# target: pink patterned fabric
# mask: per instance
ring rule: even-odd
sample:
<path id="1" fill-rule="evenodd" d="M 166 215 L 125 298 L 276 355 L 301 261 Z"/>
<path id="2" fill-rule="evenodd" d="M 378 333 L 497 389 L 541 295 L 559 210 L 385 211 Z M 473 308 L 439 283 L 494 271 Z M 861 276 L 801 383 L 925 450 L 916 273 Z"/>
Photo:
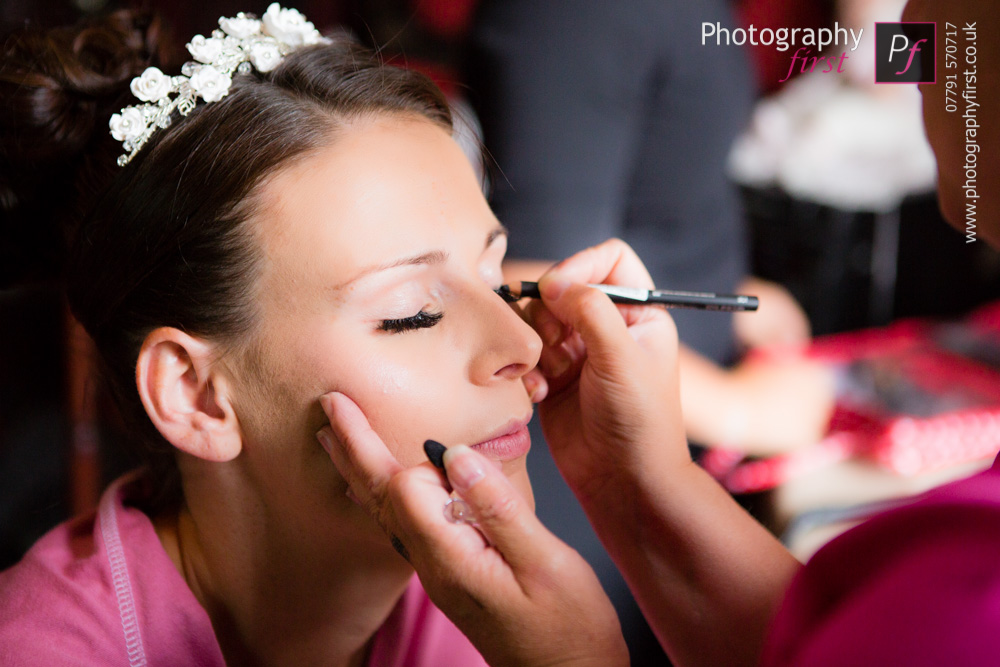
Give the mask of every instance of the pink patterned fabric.
<path id="1" fill-rule="evenodd" d="M 1000 657 L 1000 456 L 989 471 L 933 490 L 911 505 L 885 513 L 840 536 L 817 553 L 796 577 L 772 626 L 762 663 L 766 665 L 844 666 L 849 665 L 996 665 Z"/>
<path id="2" fill-rule="evenodd" d="M 897 474 L 908 476 L 995 457 L 1000 447 L 1000 368 L 984 360 L 1000 348 L 1000 300 L 981 307 L 960 322 L 948 324 L 922 319 L 899 320 L 885 327 L 835 334 L 816 338 L 805 351 L 798 347 L 759 348 L 752 353 L 763 360 L 797 360 L 803 357 L 823 362 L 834 368 L 863 360 L 872 365 L 888 386 L 899 380 L 906 389 L 896 389 L 900 396 L 910 391 L 927 395 L 927 404 L 912 413 L 869 401 L 847 400 L 839 396 L 823 440 L 790 453 L 754 460 L 723 442 L 705 452 L 698 462 L 731 493 L 753 493 L 772 489 L 800 475 L 851 458 L 868 459 Z M 955 339 L 951 344 L 942 344 L 945 339 Z"/>
<path id="3" fill-rule="evenodd" d="M 122 504 L 129 487 L 128 477 L 113 484 L 103 495 L 96 515 L 59 525 L 36 543 L 19 564 L 0 574 L 0 664 L 30 667 L 196 665 L 202 667 L 223 667 L 225 663 L 208 617 L 162 547 L 146 514 Z M 415 576 L 403 597 L 374 639 L 370 663 L 372 667 L 435 667 L 441 665 L 480 667 L 486 663 L 469 642 L 431 602 Z"/>

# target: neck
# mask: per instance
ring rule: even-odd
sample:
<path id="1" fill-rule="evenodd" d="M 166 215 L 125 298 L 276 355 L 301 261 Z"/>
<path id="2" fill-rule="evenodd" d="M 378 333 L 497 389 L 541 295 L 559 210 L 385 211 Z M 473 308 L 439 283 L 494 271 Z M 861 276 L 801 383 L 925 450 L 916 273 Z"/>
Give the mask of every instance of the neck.
<path id="1" fill-rule="evenodd" d="M 340 493 L 338 511 L 302 511 L 302 498 L 292 499 L 276 494 L 262 494 L 247 485 L 214 476 L 208 484 L 185 484 L 185 504 L 176 516 L 159 522 L 157 528 L 165 547 L 210 618 L 228 664 L 259 665 L 363 665 L 372 638 L 388 616 L 412 577 L 412 569 L 388 545 L 388 540 L 374 531 L 370 521 Z"/>

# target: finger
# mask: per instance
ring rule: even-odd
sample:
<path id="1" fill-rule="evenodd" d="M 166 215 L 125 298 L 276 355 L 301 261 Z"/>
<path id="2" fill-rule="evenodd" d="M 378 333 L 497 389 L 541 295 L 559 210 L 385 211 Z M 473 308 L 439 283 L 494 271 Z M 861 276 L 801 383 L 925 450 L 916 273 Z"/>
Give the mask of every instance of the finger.
<path id="1" fill-rule="evenodd" d="M 553 380 L 562 377 L 572 368 L 574 360 L 562 344 L 553 348 L 544 347 L 540 355 L 538 367 L 547 380 Z"/>
<path id="2" fill-rule="evenodd" d="M 541 370 L 536 368 L 528 372 L 522 377 L 522 381 L 532 403 L 538 403 L 544 400 L 548 393 L 548 382 Z"/>
<path id="3" fill-rule="evenodd" d="M 532 299 L 525 309 L 526 321 L 538 332 L 544 343 L 536 370 L 539 377 L 546 381 L 544 394 L 540 392 L 532 397 L 533 403 L 542 401 L 552 388 L 547 381 L 562 377 L 573 365 L 574 361 L 584 356 L 582 349 L 576 356 L 568 353 L 570 349 L 564 344 L 573 333 L 571 327 L 565 326 L 544 304 L 541 299 Z M 529 374 L 526 378 L 526 386 L 535 381 Z"/>
<path id="4" fill-rule="evenodd" d="M 567 547 L 542 525 L 529 505 L 504 474 L 479 453 L 466 446 L 460 445 L 448 449 L 443 457 L 450 483 L 471 508 L 479 529 L 497 551 L 502 554 L 516 576 L 521 573 L 537 571 L 538 564 L 548 562 L 548 556 L 556 549 Z"/>
<path id="5" fill-rule="evenodd" d="M 543 301 L 532 298 L 524 310 L 526 320 L 538 333 L 545 345 L 549 347 L 555 347 L 563 340 L 568 333 L 567 329 L 563 324 L 545 305 Z"/>
<path id="6" fill-rule="evenodd" d="M 372 505 L 382 505 L 389 480 L 403 468 L 371 427 L 367 419 L 358 406 L 348 397 L 338 392 L 332 392 L 321 397 L 320 402 L 330 421 L 332 432 L 324 427 L 318 435 L 322 443 L 324 433 L 328 439 L 331 434 L 335 436 L 335 441 L 324 445 L 338 470 L 348 483 L 356 498 L 367 508 L 372 509 Z"/>
<path id="7" fill-rule="evenodd" d="M 580 252 L 564 260 L 551 269 L 538 280 L 540 284 L 557 278 L 569 282 L 589 284 L 606 284 L 653 288 L 653 282 L 643 263 L 629 245 L 619 239 L 609 240 Z M 651 308 L 647 305 L 630 305 L 620 304 L 616 306 L 622 318 L 629 326 L 643 322 L 657 322 L 667 319 L 663 308 Z"/>
<path id="8" fill-rule="evenodd" d="M 393 477 L 387 489 L 388 503 L 392 511 L 384 528 L 398 542 L 407 547 L 407 559 L 416 567 L 422 576 L 431 575 L 441 576 L 457 563 L 477 563 L 490 546 L 483 534 L 474 525 L 453 522 L 446 518 L 445 508 L 451 497 L 444 485 L 444 474 L 427 464 L 408 469 Z"/>
<path id="9" fill-rule="evenodd" d="M 620 358 L 623 353 L 634 341 L 620 312 L 607 295 L 591 287 L 566 282 L 560 273 L 550 273 L 543 277 L 539 285 L 542 297 L 550 311 L 565 324 L 571 326 L 583 342 L 588 357 L 595 361 Z"/>
<path id="10" fill-rule="evenodd" d="M 394 476 L 387 485 L 385 510 L 380 524 L 389 536 L 394 547 L 416 567 L 422 562 L 425 567 L 433 567 L 437 562 L 450 563 L 461 557 L 468 558 L 473 557 L 488 546 L 481 534 L 471 526 L 451 524 L 445 518 L 443 510 L 450 497 L 450 490 L 446 488 L 444 475 L 428 462 L 402 471 Z"/>
<path id="11" fill-rule="evenodd" d="M 567 281 L 585 283 L 603 283 L 637 287 L 653 288 L 654 284 L 650 275 L 642 262 L 631 247 L 620 239 L 614 238 L 595 246 L 586 249 L 560 262 L 550 270 L 562 274 Z"/>

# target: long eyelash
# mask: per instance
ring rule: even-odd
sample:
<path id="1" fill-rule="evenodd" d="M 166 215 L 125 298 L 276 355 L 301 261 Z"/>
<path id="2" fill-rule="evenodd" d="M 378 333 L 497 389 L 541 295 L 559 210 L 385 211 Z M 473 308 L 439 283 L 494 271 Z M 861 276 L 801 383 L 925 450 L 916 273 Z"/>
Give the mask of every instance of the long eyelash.
<path id="1" fill-rule="evenodd" d="M 438 323 L 443 317 L 443 313 L 430 313 L 422 310 L 415 315 L 410 317 L 395 319 L 389 319 L 381 321 L 378 329 L 391 333 L 400 333 L 413 330 L 432 327 Z"/>

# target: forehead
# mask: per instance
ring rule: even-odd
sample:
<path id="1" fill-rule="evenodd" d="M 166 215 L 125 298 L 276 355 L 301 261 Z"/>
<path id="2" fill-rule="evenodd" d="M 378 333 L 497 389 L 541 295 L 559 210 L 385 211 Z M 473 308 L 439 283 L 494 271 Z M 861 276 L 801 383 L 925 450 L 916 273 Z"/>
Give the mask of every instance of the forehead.
<path id="1" fill-rule="evenodd" d="M 285 272 L 323 274 L 329 280 L 341 279 L 364 267 L 455 241 L 457 237 L 475 235 L 481 248 L 483 236 L 496 224 L 465 154 L 444 129 L 427 120 L 408 116 L 383 116 L 353 121 L 335 132 L 329 145 L 270 179 L 261 190 L 260 232 L 271 269 Z"/>

